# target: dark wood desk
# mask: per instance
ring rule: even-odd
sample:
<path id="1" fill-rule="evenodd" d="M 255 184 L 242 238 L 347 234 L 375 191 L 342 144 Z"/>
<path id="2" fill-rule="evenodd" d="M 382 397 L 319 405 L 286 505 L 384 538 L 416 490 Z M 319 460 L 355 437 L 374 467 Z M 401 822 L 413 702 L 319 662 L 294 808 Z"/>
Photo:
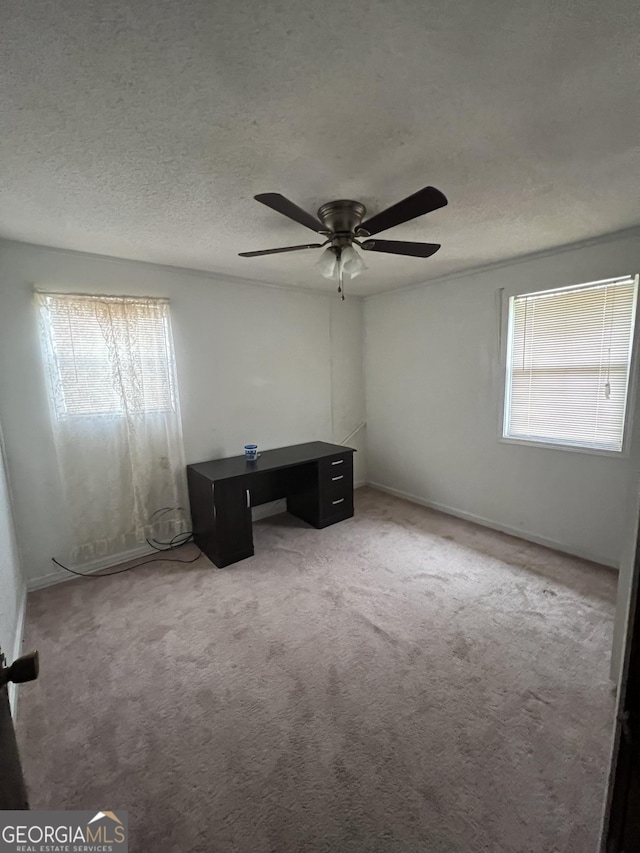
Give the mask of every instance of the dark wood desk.
<path id="1" fill-rule="evenodd" d="M 247 462 L 244 455 L 194 464 L 187 467 L 188 485 L 195 544 L 220 568 L 254 555 L 251 507 L 283 498 L 287 498 L 287 511 L 317 528 L 322 528 L 353 516 L 353 457 L 354 449 L 322 442 L 313 442 L 261 452 L 256 462 Z"/>

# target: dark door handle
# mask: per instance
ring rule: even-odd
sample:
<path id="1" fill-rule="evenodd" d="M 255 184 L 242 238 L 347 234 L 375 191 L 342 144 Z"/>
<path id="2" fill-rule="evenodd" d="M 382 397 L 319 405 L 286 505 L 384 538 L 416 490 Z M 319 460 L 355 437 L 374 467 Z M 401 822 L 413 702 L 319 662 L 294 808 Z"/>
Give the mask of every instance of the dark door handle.
<path id="1" fill-rule="evenodd" d="M 37 650 L 22 656 L 14 661 L 12 665 L 8 667 L 3 666 L 0 670 L 0 688 L 9 682 L 18 683 L 28 682 L 37 679 L 39 670 L 39 656 Z"/>

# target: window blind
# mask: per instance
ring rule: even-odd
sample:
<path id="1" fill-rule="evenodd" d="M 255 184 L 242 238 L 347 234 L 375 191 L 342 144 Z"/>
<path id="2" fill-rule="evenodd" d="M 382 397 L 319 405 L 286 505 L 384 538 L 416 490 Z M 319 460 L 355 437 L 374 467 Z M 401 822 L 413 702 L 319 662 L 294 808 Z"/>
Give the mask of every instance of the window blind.
<path id="1" fill-rule="evenodd" d="M 510 299 L 504 426 L 503 436 L 507 438 L 616 451 L 622 449 L 628 391 L 637 290 L 637 277 L 624 277 L 560 289 L 517 296 Z"/>
<path id="2" fill-rule="evenodd" d="M 160 412 L 175 409 L 173 358 L 169 321 L 169 306 L 167 300 L 129 297 L 102 297 L 66 294 L 39 294 L 41 311 L 57 417 L 89 415 L 120 415 L 125 413 Z"/>

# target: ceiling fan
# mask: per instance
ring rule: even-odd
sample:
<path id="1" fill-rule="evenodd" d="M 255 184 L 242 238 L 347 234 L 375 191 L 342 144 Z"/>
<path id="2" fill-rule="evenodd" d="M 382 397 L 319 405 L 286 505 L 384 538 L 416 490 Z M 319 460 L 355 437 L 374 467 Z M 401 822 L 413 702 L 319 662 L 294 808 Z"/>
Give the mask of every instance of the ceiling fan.
<path id="1" fill-rule="evenodd" d="M 318 209 L 317 218 L 278 193 L 265 193 L 254 196 L 256 200 L 317 233 L 327 238 L 324 243 L 309 243 L 300 245 L 238 253 L 243 257 L 254 257 L 301 250 L 328 247 L 322 255 L 317 265 L 325 277 L 338 279 L 338 289 L 344 300 L 343 275 L 353 277 L 367 268 L 361 257 L 353 248 L 353 243 L 363 250 L 425 258 L 430 257 L 440 248 L 441 244 L 371 239 L 376 234 L 447 205 L 447 199 L 442 192 L 431 186 L 427 186 L 363 222 L 367 210 L 362 203 L 350 200 L 339 200 L 327 202 Z"/>

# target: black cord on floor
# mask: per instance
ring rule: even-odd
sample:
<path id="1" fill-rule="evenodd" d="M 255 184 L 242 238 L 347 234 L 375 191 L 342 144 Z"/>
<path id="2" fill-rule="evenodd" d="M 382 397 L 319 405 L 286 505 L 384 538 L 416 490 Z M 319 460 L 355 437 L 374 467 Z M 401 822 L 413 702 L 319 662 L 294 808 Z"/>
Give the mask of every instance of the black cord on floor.
<path id="1" fill-rule="evenodd" d="M 193 536 L 193 531 L 185 531 L 175 534 L 169 541 L 161 540 L 154 538 L 146 538 L 147 544 L 157 551 L 166 551 L 178 548 L 192 540 Z M 156 524 L 165 516 L 169 513 L 176 512 L 184 512 L 184 508 L 180 506 L 167 506 L 156 510 L 150 517 L 149 522 L 151 525 Z"/>
<path id="2" fill-rule="evenodd" d="M 81 577 L 98 579 L 123 573 L 152 562 L 168 562 L 189 564 L 198 560 L 202 554 L 200 550 L 194 558 L 185 560 L 173 558 L 153 557 L 122 569 L 106 573 L 87 573 L 79 572 L 69 568 L 61 563 L 56 559 L 52 557 L 52 561 L 61 568 L 74 575 Z M 155 550 L 174 550 L 174 548 L 180 546 L 173 546 L 172 548 L 160 549 Z"/>
<path id="3" fill-rule="evenodd" d="M 146 542 L 157 551 L 164 551 L 173 550 L 182 546 L 193 540 L 193 531 L 185 531 L 176 534 L 168 541 L 146 538 Z M 182 539 L 182 541 L 177 542 L 178 539 Z"/>
<path id="4" fill-rule="evenodd" d="M 110 572 L 103 572 L 89 573 L 79 572 L 66 566 L 53 557 L 52 562 L 66 571 L 76 576 L 90 578 L 108 577 L 126 572 L 146 564 L 159 561 L 190 564 L 198 560 L 203 552 L 199 549 L 196 557 L 187 560 L 153 557 L 122 569 Z M 185 545 L 193 540 L 193 531 L 184 531 L 176 534 L 168 541 L 146 538 L 148 545 L 158 552 L 172 551 Z M 183 508 L 179 506 L 174 507 L 168 506 L 155 511 L 148 520 L 152 524 L 157 523 L 162 517 L 171 512 L 180 511 L 184 512 Z"/>

